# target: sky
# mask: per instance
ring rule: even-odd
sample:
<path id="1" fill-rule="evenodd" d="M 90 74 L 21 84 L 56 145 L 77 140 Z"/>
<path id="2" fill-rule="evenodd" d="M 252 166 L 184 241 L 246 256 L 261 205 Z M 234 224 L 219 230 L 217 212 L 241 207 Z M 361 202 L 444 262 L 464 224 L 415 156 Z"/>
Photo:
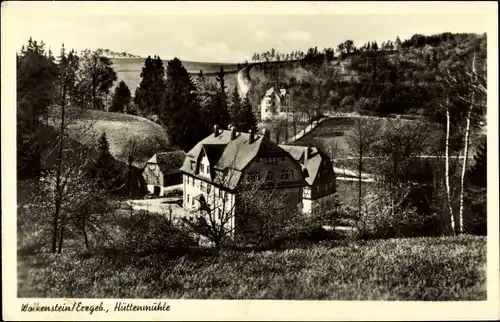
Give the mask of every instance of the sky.
<path id="1" fill-rule="evenodd" d="M 488 25 L 483 11 L 473 9 L 482 6 L 467 7 L 450 5 L 433 8 L 432 2 L 417 6 L 406 6 L 400 3 L 342 3 L 333 4 L 323 3 L 312 5 L 305 3 L 262 3 L 244 7 L 229 3 L 159 3 L 149 4 L 112 2 L 103 4 L 92 2 L 85 4 L 72 2 L 70 7 L 60 2 L 27 2 L 29 6 L 22 3 L 12 3 L 2 8 L 2 18 L 11 18 L 13 38 L 16 48 L 20 48 L 31 37 L 36 40 L 42 40 L 57 54 L 62 44 L 75 50 L 105 48 L 118 52 L 124 51 L 141 56 L 158 55 L 165 59 L 177 57 L 182 60 L 216 62 L 237 62 L 250 61 L 253 53 L 275 48 L 282 53 L 316 46 L 320 49 L 334 46 L 350 38 L 358 47 L 369 41 L 394 40 L 398 35 L 403 40 L 415 34 L 434 34 L 444 32 L 469 32 L 482 33 L 487 31 Z"/>

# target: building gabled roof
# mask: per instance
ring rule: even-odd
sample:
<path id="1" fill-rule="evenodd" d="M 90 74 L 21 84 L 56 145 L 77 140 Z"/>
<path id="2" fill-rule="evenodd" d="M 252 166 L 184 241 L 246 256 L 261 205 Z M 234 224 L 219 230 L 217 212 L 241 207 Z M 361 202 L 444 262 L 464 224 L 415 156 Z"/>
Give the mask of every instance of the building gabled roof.
<path id="1" fill-rule="evenodd" d="M 293 158 L 301 163 L 307 170 L 308 175 L 305 179 L 308 185 L 313 185 L 319 171 L 321 163 L 324 158 L 328 158 L 328 156 L 323 153 L 315 147 L 311 147 L 288 145 L 280 145 L 280 147 L 287 151 Z M 332 170 L 333 173 L 333 167 Z"/>
<path id="2" fill-rule="evenodd" d="M 275 93 L 278 98 L 279 99 L 281 100 L 287 94 L 287 90 L 285 89 L 281 89 L 278 91 L 273 87 L 272 87 L 268 89 L 265 94 L 264 97 L 268 97 Z"/>
<path id="3" fill-rule="evenodd" d="M 263 135 L 255 134 L 252 142 L 250 144 L 250 133 L 235 132 L 235 137 L 231 141 L 231 131 L 227 130 L 220 130 L 217 136 L 213 133 L 201 141 L 187 153 L 181 171 L 197 177 L 196 171 L 191 168 L 191 162 L 196 162 L 204 150 L 215 173 L 213 180 L 215 184 L 221 185 L 229 189 L 234 190 L 239 184 L 243 171 L 254 158 L 260 155 L 264 155 L 289 156 L 288 152 L 283 149 L 278 145 L 271 141 Z M 301 168 L 300 164 L 295 160 L 297 167 Z"/>
<path id="4" fill-rule="evenodd" d="M 156 164 L 159 166 L 160 170 L 164 175 L 178 172 L 182 165 L 184 161 L 185 157 L 185 152 L 181 150 L 166 152 L 161 152 L 156 154 L 147 161 L 147 164 Z"/>

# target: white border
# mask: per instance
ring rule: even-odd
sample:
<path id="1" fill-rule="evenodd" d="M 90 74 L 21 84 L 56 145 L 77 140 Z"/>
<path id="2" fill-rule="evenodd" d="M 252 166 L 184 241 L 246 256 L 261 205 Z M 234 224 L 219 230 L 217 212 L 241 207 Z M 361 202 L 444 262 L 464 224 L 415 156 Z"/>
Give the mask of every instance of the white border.
<path id="1" fill-rule="evenodd" d="M 257 320 L 261 319 L 274 320 L 388 320 L 496 319 L 500 317 L 499 301 L 498 210 L 498 71 L 498 4 L 493 2 L 289 2 L 94 2 L 2 2 L 1 54 L 2 114 L 2 246 L 3 319 L 8 320 L 146 320 Z M 111 311 L 105 315 L 83 313 L 22 314 L 19 307 L 25 300 L 17 299 L 16 208 L 15 75 L 15 52 L 20 49 L 12 46 L 16 24 L 28 23 L 15 18 L 22 10 L 29 10 L 41 15 L 49 11 L 57 10 L 58 14 L 77 10 L 82 13 L 93 15 L 130 15 L 158 13 L 169 15 L 187 15 L 250 14 L 269 15 L 280 14 L 321 15 L 420 14 L 484 14 L 488 27 L 488 208 L 488 236 L 487 240 L 488 268 L 487 274 L 488 288 L 488 300 L 483 302 L 428 302 L 322 301 L 246 301 L 206 300 L 164 300 L 171 305 L 171 312 L 157 313 L 111 312 L 116 300 L 94 299 L 85 301 L 87 305 L 104 303 Z M 30 299 L 44 304 L 61 303 L 61 299 Z M 124 301 L 151 304 L 152 300 L 135 300 Z M 82 299 L 68 299 L 69 303 Z"/>

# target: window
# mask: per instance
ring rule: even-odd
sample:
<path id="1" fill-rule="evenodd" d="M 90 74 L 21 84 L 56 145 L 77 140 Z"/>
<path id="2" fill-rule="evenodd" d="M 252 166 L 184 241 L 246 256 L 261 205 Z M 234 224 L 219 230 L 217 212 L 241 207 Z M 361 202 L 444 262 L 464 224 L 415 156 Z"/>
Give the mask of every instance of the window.
<path id="1" fill-rule="evenodd" d="M 251 182 L 260 180 L 259 172 L 249 172 L 248 175 L 248 181 Z"/>
<path id="2" fill-rule="evenodd" d="M 281 180 L 292 180 L 293 178 L 293 170 L 289 169 L 285 169 L 287 170 L 281 170 L 280 177 Z"/>
<path id="3" fill-rule="evenodd" d="M 188 193 L 187 197 L 187 201 L 189 204 L 190 200 L 190 196 Z"/>
<path id="4" fill-rule="evenodd" d="M 210 169 L 209 166 L 207 166 L 206 171 L 207 175 L 208 174 L 210 173 Z"/>
<path id="5" fill-rule="evenodd" d="M 266 180 L 268 181 L 272 181 L 273 179 L 273 172 L 268 172 L 266 176 Z"/>
<path id="6" fill-rule="evenodd" d="M 195 170 L 196 166 L 195 168 L 195 162 L 193 161 L 191 161 L 191 170 Z"/>
<path id="7" fill-rule="evenodd" d="M 205 183 L 201 181 L 200 183 L 200 187 L 201 191 L 205 192 L 206 191 L 205 188 Z"/>
<path id="8" fill-rule="evenodd" d="M 200 171 L 201 173 L 205 172 L 204 165 L 205 164 L 200 164 Z"/>
<path id="9" fill-rule="evenodd" d="M 219 189 L 219 198 L 223 198 L 224 196 L 224 191 L 221 189 Z"/>
<path id="10" fill-rule="evenodd" d="M 210 193 L 211 191 L 211 185 L 209 184 L 207 184 L 207 193 Z"/>

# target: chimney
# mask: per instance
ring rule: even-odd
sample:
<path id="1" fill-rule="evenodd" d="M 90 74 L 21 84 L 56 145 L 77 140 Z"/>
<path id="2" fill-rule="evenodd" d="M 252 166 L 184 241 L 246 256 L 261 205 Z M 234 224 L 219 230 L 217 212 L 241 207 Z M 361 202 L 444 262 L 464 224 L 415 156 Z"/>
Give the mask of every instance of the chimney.
<path id="1" fill-rule="evenodd" d="M 219 127 L 216 123 L 216 125 L 214 125 L 213 130 L 214 136 L 218 136 L 220 132 L 219 131 Z"/>
<path id="2" fill-rule="evenodd" d="M 263 138 L 264 137 L 268 139 L 270 139 L 270 132 L 266 129 L 264 128 L 262 131 Z"/>
<path id="3" fill-rule="evenodd" d="M 252 144 L 254 141 L 254 134 L 252 129 L 250 129 L 249 132 L 249 144 Z"/>
<path id="4" fill-rule="evenodd" d="M 234 140 L 236 136 L 236 131 L 234 126 L 230 126 L 229 129 L 231 133 L 230 136 L 230 140 Z"/>

